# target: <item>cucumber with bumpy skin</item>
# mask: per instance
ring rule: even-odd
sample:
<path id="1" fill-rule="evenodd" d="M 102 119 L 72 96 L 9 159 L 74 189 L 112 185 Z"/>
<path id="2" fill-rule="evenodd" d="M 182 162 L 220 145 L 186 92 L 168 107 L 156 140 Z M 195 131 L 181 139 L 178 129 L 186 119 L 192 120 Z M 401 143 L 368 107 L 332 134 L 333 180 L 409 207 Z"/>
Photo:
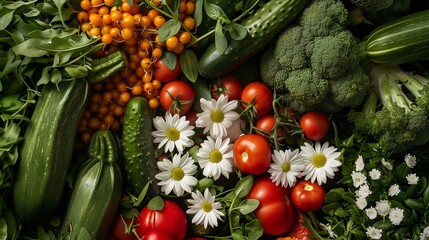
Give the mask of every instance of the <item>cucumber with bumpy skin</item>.
<path id="1" fill-rule="evenodd" d="M 293 20 L 298 16 L 311 0 L 270 0 L 249 17 L 244 20 L 241 24 L 246 28 L 248 32 L 246 37 L 241 40 L 237 40 L 229 39 L 226 51 L 223 54 L 218 52 L 214 43 L 208 47 L 201 57 L 198 64 L 199 73 L 205 78 L 212 79 L 229 72 L 243 62 L 258 52 L 267 45 Z"/>
<path id="2" fill-rule="evenodd" d="M 153 143 L 152 130 L 152 113 L 147 100 L 141 97 L 133 97 L 128 103 L 125 109 L 124 118 L 122 137 L 122 144 L 124 159 L 124 164 L 127 180 L 132 193 L 138 196 L 147 184 L 150 184 L 147 193 L 149 197 L 154 197 L 160 193 L 160 189 L 155 178 L 157 170 Z"/>

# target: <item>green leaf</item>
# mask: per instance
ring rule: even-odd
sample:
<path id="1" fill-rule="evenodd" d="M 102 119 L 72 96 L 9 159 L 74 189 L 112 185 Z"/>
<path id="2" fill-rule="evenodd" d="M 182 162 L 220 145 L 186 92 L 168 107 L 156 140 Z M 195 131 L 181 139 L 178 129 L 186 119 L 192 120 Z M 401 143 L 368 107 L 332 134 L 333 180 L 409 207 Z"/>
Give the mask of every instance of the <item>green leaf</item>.
<path id="1" fill-rule="evenodd" d="M 158 38 L 160 42 L 164 42 L 165 41 L 170 37 L 178 33 L 181 28 L 181 23 L 175 19 L 170 19 L 158 30 Z"/>
<path id="2" fill-rule="evenodd" d="M 150 180 L 144 187 L 139 195 L 137 199 L 133 204 L 135 207 L 140 205 L 141 203 L 144 199 L 150 186 L 152 183 Z"/>
<path id="3" fill-rule="evenodd" d="M 201 192 L 205 192 L 203 191 L 207 188 L 209 188 L 214 184 L 214 180 L 211 178 L 203 178 L 199 180 L 196 186 L 196 189 L 200 191 Z"/>
<path id="4" fill-rule="evenodd" d="M 203 1 L 200 0 L 195 2 L 195 6 L 194 15 L 193 15 L 196 22 L 196 26 L 199 26 L 201 23 L 203 19 Z"/>
<path id="5" fill-rule="evenodd" d="M 419 211 L 423 210 L 427 207 L 426 206 L 422 201 L 418 199 L 413 199 L 409 198 L 405 200 L 405 205 L 410 208 L 414 210 Z"/>
<path id="6" fill-rule="evenodd" d="M 257 240 L 261 238 L 263 234 L 263 229 L 261 224 L 259 220 L 257 219 L 253 219 L 253 220 L 245 224 L 244 228 L 248 240 Z"/>
<path id="7" fill-rule="evenodd" d="M 88 68 L 84 66 L 78 65 L 69 65 L 71 66 L 66 66 L 64 69 L 71 77 L 76 79 L 81 78 L 83 78 L 88 75 Z"/>
<path id="8" fill-rule="evenodd" d="M 189 80 L 194 83 L 197 81 L 198 77 L 198 69 L 197 64 L 198 66 L 198 61 L 197 57 L 194 52 L 194 51 L 187 49 L 181 53 L 180 56 L 180 64 L 182 71 L 184 74 L 188 79 Z"/>
<path id="9" fill-rule="evenodd" d="M 56 84 L 60 83 L 63 79 L 61 72 L 57 69 L 53 69 L 51 75 L 51 82 Z"/>
<path id="10" fill-rule="evenodd" d="M 51 68 L 52 67 L 49 66 L 45 67 L 42 71 L 42 75 L 41 77 L 37 83 L 38 86 L 41 85 L 49 83 L 51 81 L 51 77 L 50 72 Z"/>
<path id="11" fill-rule="evenodd" d="M 223 32 L 223 29 L 221 21 L 218 20 L 215 27 L 215 46 L 217 51 L 221 54 L 223 54 L 227 48 L 228 42 L 227 44 L 227 40 Z"/>
<path id="12" fill-rule="evenodd" d="M 244 177 L 241 179 L 240 179 L 235 188 L 234 192 L 237 197 L 245 197 L 249 192 L 253 184 L 253 179 L 252 175 L 247 175 L 249 176 Z"/>
<path id="13" fill-rule="evenodd" d="M 259 205 L 259 201 L 256 199 L 246 199 L 242 201 L 239 206 L 239 210 L 241 214 L 246 215 L 252 213 Z"/>
<path id="14" fill-rule="evenodd" d="M 335 215 L 334 214 L 336 210 L 337 209 L 342 207 L 342 204 L 337 202 L 333 202 L 335 203 L 331 203 L 326 205 L 322 208 L 323 213 L 333 216 L 331 215 Z"/>
<path id="15" fill-rule="evenodd" d="M 76 240 L 88 240 L 93 239 L 90 234 L 88 230 L 86 228 L 82 227 L 78 230 L 76 237 Z"/>
<path id="16" fill-rule="evenodd" d="M 154 211 L 158 210 L 162 210 L 164 207 L 164 201 L 160 196 L 156 196 L 154 197 L 149 201 L 147 207 L 148 205 L 148 208 Z"/>
<path id="17" fill-rule="evenodd" d="M 21 139 L 19 135 L 21 130 L 18 124 L 16 123 L 10 123 L 5 129 L 1 129 L 0 127 L 0 137 L 1 135 L 0 142 L 0 149 L 8 148 L 10 149 L 14 144 L 18 143 Z"/>
<path id="18" fill-rule="evenodd" d="M 231 38 L 235 40 L 240 40 L 244 39 L 247 35 L 247 29 L 243 26 L 239 24 L 234 22 L 230 22 L 225 26 L 225 30 L 229 31 L 230 33 Z"/>
<path id="19" fill-rule="evenodd" d="M 40 46 L 43 44 L 43 40 L 31 38 L 15 46 L 11 49 L 17 54 L 22 55 L 28 57 L 34 58 L 41 57 L 47 54 L 47 51 L 39 49 L 38 46 Z"/>
<path id="20" fill-rule="evenodd" d="M 19 99 L 21 95 L 15 94 L 11 95 L 8 95 L 4 97 L 0 98 L 0 111 L 7 112 L 12 112 L 12 113 L 22 107 L 24 103 Z M 1 143 L 1 139 L 0 141 Z"/>
<path id="21" fill-rule="evenodd" d="M 7 226 L 6 221 L 2 218 L 0 218 L 0 240 L 6 240 L 8 236 L 7 231 Z"/>
<path id="22" fill-rule="evenodd" d="M 163 6 L 168 4 L 170 9 L 175 13 L 178 13 L 178 9 L 180 4 L 180 0 L 171 0 L 167 1 L 162 1 Z"/>
<path id="23" fill-rule="evenodd" d="M 171 52 L 167 51 L 166 50 L 163 54 L 162 59 L 161 57 L 162 62 L 166 65 L 168 69 L 173 70 L 175 68 L 177 59 L 175 54 Z"/>
<path id="24" fill-rule="evenodd" d="M 34 0 L 30 1 L 17 1 L 11 2 L 4 6 L 5 8 L 12 9 L 14 10 L 23 6 L 32 4 L 33 3 L 37 2 L 37 0 Z"/>
<path id="25" fill-rule="evenodd" d="M 13 18 L 14 12 L 15 9 L 11 10 L 11 9 L 2 8 L 4 9 L 0 9 L 0 16 L 1 14 L 0 21 L 0 30 L 4 30 L 8 27 L 11 22 Z"/>
<path id="26" fill-rule="evenodd" d="M 216 21 L 222 18 L 224 19 L 228 19 L 227 15 L 225 13 L 221 7 L 206 0 L 204 0 L 204 11 L 206 12 L 207 16 Z"/>
<path id="27" fill-rule="evenodd" d="M 326 204 L 338 202 L 341 198 L 342 200 L 342 195 L 345 193 L 344 190 L 345 189 L 339 188 L 335 189 L 333 189 L 326 193 L 325 198 L 325 202 Z"/>
<path id="28" fill-rule="evenodd" d="M 232 234 L 232 239 L 235 240 L 246 240 L 246 238 L 245 238 L 240 230 L 235 230 Z"/>

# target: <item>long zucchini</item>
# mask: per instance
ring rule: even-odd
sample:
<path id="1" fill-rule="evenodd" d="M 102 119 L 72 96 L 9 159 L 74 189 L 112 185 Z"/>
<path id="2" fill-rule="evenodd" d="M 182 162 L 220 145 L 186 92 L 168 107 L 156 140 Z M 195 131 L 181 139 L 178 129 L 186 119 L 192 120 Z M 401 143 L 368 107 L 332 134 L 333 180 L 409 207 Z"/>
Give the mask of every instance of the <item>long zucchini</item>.
<path id="1" fill-rule="evenodd" d="M 38 100 L 30 122 L 26 129 L 23 142 L 20 153 L 20 158 L 16 176 L 14 180 L 13 191 L 13 200 L 14 208 L 20 220 L 26 224 L 33 224 L 46 221 L 53 216 L 55 210 L 59 204 L 61 199 L 72 157 L 75 137 L 81 115 L 87 103 L 89 91 L 89 85 L 87 81 L 81 80 L 67 82 L 62 82 L 58 84 L 58 88 L 53 84 L 45 85 Z"/>
<path id="2" fill-rule="evenodd" d="M 423 11 L 407 15 L 388 22 L 378 27 L 370 33 L 365 43 L 365 51 L 367 59 L 375 63 L 387 65 L 396 65 L 417 60 L 428 59 L 429 53 L 429 10 L 425 10 Z"/>
<path id="3" fill-rule="evenodd" d="M 122 144 L 124 159 L 124 163 L 128 184 L 132 193 L 138 196 L 147 184 L 151 184 L 148 190 L 148 197 L 154 197 L 160 193 L 160 189 L 155 178 L 156 170 L 157 170 L 153 143 L 153 139 L 151 133 L 153 128 L 152 121 L 152 113 L 147 100 L 141 97 L 133 97 L 128 103 L 125 110 L 122 137 Z"/>
<path id="4" fill-rule="evenodd" d="M 29 124 L 25 131 L 24 139 L 20 151 L 20 157 L 13 187 L 13 202 L 16 213 L 24 224 L 34 224 L 46 221 L 53 216 L 62 196 L 73 153 L 74 143 L 80 118 L 87 104 L 89 96 L 89 80 L 95 72 L 90 72 L 86 79 L 79 79 L 74 81 L 62 82 L 57 86 L 51 83 L 44 85 Z M 102 73 L 103 78 L 118 71 L 116 65 L 124 66 L 123 52 L 119 51 L 100 59 L 96 60 L 91 65 L 100 75 L 94 77 L 97 81 Z"/>
<path id="5" fill-rule="evenodd" d="M 60 230 L 60 235 L 69 234 L 71 240 L 79 238 L 80 232 L 85 231 L 90 235 L 92 239 L 106 239 L 111 224 L 117 211 L 120 202 L 122 191 L 122 183 L 121 172 L 117 164 L 118 154 L 118 144 L 113 135 L 109 130 L 100 130 L 95 133 L 91 139 L 88 151 L 89 159 L 83 163 L 78 172 L 75 181 L 68 206 Z"/>
<path id="6" fill-rule="evenodd" d="M 220 75 L 227 73 L 261 50 L 265 46 L 269 44 L 297 15 L 301 13 L 310 0 L 270 0 L 260 8 L 253 14 L 241 23 L 248 31 L 247 36 L 241 40 L 237 40 L 229 39 L 227 48 L 224 53 L 220 53 L 216 50 L 215 43 L 211 44 L 201 57 L 198 65 L 199 73 L 205 78 L 212 79 Z"/>

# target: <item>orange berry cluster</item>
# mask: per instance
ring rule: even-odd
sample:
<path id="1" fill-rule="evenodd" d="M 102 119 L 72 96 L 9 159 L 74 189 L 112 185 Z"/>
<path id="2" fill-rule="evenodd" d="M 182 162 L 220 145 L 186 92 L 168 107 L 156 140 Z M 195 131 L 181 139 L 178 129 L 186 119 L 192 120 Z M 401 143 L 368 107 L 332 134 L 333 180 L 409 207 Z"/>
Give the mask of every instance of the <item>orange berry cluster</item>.
<path id="1" fill-rule="evenodd" d="M 191 43 L 192 39 L 191 31 L 195 29 L 196 22 L 193 16 L 195 9 L 195 0 L 181 0 L 178 11 L 180 20 L 185 28 L 181 29 L 176 35 L 169 37 L 164 43 L 158 40 L 157 30 L 165 24 L 166 18 L 158 11 L 152 8 L 145 10 L 139 6 L 139 0 L 134 0 L 132 5 L 125 0 L 118 5 L 114 5 L 116 0 L 80 0 L 81 11 L 75 16 L 80 24 L 81 31 L 93 36 L 100 37 L 105 46 L 95 57 L 104 56 L 121 49 L 128 55 L 128 65 L 127 69 L 91 86 L 90 101 L 84 113 L 79 126 L 80 140 L 84 143 L 88 143 L 91 138 L 93 132 L 99 129 L 109 129 L 116 131 L 120 129 L 123 121 L 124 109 L 129 100 L 135 96 L 147 97 L 151 108 L 156 109 L 159 105 L 159 92 L 161 88 L 161 82 L 152 77 L 152 65 L 162 57 L 164 51 L 170 51 L 177 54 L 181 53 L 187 44 Z M 154 1 L 159 7 L 160 2 Z"/>

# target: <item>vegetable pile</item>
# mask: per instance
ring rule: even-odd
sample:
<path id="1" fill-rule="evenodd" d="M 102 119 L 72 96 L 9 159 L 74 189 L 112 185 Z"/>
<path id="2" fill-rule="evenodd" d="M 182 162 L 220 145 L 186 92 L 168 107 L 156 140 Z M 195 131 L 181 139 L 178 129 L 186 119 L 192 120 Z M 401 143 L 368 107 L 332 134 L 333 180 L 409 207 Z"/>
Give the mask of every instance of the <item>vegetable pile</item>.
<path id="1" fill-rule="evenodd" d="M 76 239 L 141 240 L 270 239 L 276 240 L 341 239 L 407 239 L 420 240 L 429 238 L 429 177 L 426 170 L 429 165 L 429 2 L 413 0 L 122 0 L 4 0 L 0 5 L 0 238 L 5 239 Z"/>

